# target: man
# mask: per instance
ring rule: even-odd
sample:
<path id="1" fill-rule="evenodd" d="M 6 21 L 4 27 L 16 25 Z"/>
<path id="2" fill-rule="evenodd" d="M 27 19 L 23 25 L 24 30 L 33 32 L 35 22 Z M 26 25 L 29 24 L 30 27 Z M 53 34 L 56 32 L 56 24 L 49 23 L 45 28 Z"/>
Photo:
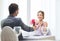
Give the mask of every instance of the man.
<path id="1" fill-rule="evenodd" d="M 16 18 L 15 16 L 19 15 L 18 14 L 19 9 L 17 4 L 13 3 L 11 5 L 10 3 L 9 10 L 9 15 L 6 19 L 2 20 L 1 24 L 2 28 L 5 26 L 9 26 L 13 28 L 16 26 L 21 26 L 22 29 L 29 32 L 34 30 L 33 29 L 33 28 L 26 25 L 22 22 L 21 18 Z M 19 37 L 19 40 L 22 39 L 22 33 Z"/>

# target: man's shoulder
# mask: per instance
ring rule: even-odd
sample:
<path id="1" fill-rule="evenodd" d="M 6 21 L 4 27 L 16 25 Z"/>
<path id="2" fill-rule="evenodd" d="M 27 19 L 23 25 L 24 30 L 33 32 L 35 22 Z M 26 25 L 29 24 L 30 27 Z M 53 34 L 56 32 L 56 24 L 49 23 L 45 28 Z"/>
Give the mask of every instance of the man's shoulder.
<path id="1" fill-rule="evenodd" d="M 5 20 L 4 18 L 1 22 L 1 23 L 4 22 L 2 23 L 6 22 L 10 22 L 11 23 L 12 22 L 21 21 L 21 18 L 10 18 L 12 19 L 7 18 Z"/>
<path id="2" fill-rule="evenodd" d="M 15 20 L 20 21 L 22 19 L 20 18 L 15 18 Z"/>

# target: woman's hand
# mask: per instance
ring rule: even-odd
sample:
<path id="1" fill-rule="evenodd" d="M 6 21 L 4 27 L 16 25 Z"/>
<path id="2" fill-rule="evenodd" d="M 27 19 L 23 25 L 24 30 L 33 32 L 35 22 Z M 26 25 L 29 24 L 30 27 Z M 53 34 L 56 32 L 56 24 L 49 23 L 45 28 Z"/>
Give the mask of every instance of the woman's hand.
<path id="1" fill-rule="evenodd" d="M 48 30 L 46 29 L 48 28 L 44 27 L 43 30 L 45 32 Z"/>
<path id="2" fill-rule="evenodd" d="M 48 27 L 48 23 L 46 22 L 44 22 L 44 27 Z"/>
<path id="3" fill-rule="evenodd" d="M 44 26 L 43 31 L 47 31 L 47 27 L 48 25 L 46 21 L 44 24 Z"/>

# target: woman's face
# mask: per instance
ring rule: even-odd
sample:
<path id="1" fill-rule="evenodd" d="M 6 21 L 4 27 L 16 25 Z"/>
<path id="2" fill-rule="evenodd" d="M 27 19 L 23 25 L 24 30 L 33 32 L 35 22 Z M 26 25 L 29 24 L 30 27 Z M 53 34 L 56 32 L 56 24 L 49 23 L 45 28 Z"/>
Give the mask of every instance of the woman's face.
<path id="1" fill-rule="evenodd" d="M 43 20 L 43 14 L 41 12 L 37 14 L 37 16 L 40 21 Z"/>

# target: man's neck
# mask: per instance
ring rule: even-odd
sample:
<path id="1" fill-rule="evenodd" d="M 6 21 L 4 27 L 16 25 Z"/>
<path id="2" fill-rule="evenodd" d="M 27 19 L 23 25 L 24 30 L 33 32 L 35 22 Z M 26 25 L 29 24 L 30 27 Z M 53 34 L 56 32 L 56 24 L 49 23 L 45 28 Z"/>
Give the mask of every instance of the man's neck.
<path id="1" fill-rule="evenodd" d="M 15 18 L 15 14 L 10 14 L 10 16 L 14 16 Z"/>

